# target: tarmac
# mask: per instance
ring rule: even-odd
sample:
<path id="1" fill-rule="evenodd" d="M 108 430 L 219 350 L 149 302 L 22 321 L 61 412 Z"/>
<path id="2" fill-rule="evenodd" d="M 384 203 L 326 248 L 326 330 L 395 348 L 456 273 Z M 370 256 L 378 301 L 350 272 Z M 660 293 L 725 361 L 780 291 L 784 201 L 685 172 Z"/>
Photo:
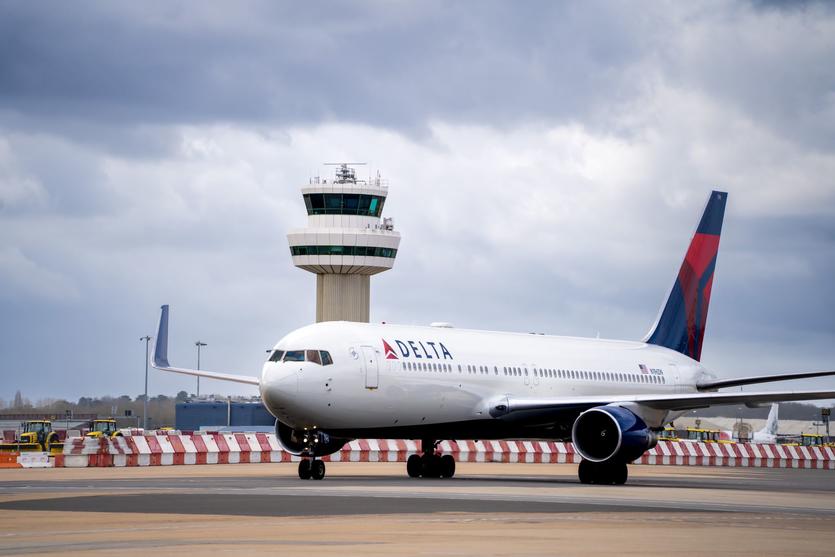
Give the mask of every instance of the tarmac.
<path id="1" fill-rule="evenodd" d="M 278 554 L 383 555 L 587 555 L 592 552 L 615 552 L 622 555 L 818 555 L 830 552 L 835 543 L 835 471 L 820 470 L 641 466 L 630 466 L 630 482 L 624 486 L 584 486 L 576 481 L 576 465 L 530 464 L 459 464 L 455 479 L 408 479 L 402 463 L 328 463 L 328 476 L 324 481 L 298 480 L 295 464 L 212 465 L 135 468 L 33 469 L 0 470 L 0 555 L 77 554 L 136 555 L 211 552 L 226 555 Z"/>

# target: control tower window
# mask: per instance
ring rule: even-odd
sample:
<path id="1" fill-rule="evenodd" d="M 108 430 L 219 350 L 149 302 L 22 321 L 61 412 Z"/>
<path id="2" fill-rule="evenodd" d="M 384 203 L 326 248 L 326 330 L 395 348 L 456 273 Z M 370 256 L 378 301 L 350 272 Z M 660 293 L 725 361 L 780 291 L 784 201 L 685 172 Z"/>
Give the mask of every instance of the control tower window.
<path id="1" fill-rule="evenodd" d="M 357 214 L 359 203 L 359 194 L 343 194 L 343 204 L 344 214 Z"/>
<path id="2" fill-rule="evenodd" d="M 384 203 L 386 197 L 366 194 L 318 193 L 304 195 L 305 206 L 309 215 L 335 214 L 354 215 L 380 217 Z"/>
<path id="3" fill-rule="evenodd" d="M 395 258 L 397 253 L 397 249 L 371 246 L 333 246 L 316 245 L 312 246 L 290 246 L 291 256 L 318 255 L 338 255 Z"/>

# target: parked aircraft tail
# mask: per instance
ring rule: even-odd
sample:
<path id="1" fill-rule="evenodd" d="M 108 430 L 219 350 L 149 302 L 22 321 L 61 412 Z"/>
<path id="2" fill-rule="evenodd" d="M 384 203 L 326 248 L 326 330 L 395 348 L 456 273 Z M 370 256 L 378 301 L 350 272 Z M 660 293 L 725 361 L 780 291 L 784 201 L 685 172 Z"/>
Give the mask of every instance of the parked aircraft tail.
<path id="1" fill-rule="evenodd" d="M 766 423 L 764 427 L 761 431 L 761 433 L 776 436 L 778 429 L 778 413 L 779 403 L 772 403 L 771 408 L 768 415 Z"/>

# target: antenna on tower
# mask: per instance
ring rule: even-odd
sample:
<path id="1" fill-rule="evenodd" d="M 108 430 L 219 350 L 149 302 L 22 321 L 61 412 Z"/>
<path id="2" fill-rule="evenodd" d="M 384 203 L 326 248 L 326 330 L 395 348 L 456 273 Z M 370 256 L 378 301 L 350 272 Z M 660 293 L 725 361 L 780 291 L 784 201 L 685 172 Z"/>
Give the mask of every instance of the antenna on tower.
<path id="1" fill-rule="evenodd" d="M 339 166 L 336 170 L 336 178 L 335 183 L 356 183 L 356 173 L 352 166 L 363 166 L 368 163 L 362 162 L 333 162 L 331 163 L 322 163 L 327 166 Z"/>

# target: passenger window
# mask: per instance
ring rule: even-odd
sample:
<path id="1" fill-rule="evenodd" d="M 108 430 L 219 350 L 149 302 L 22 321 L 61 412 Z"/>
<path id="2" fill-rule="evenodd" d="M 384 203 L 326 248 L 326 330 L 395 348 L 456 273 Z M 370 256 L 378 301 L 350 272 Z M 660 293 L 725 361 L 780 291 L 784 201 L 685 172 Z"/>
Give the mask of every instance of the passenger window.
<path id="1" fill-rule="evenodd" d="M 282 350 L 274 350 L 272 354 L 269 359 L 269 361 L 273 362 L 277 362 L 281 361 L 283 354 L 284 356 L 284 351 Z"/>
<path id="2" fill-rule="evenodd" d="M 284 358 L 284 361 L 303 362 L 305 359 L 305 355 L 303 350 L 297 350 L 293 351 L 287 351 Z"/>
<path id="3" fill-rule="evenodd" d="M 321 361 L 319 351 L 315 350 L 306 350 L 306 360 L 317 364 L 321 365 Z"/>
<path id="4" fill-rule="evenodd" d="M 321 363 L 325 366 L 333 364 L 333 361 L 329 352 L 327 351 L 320 351 L 321 359 Z"/>

